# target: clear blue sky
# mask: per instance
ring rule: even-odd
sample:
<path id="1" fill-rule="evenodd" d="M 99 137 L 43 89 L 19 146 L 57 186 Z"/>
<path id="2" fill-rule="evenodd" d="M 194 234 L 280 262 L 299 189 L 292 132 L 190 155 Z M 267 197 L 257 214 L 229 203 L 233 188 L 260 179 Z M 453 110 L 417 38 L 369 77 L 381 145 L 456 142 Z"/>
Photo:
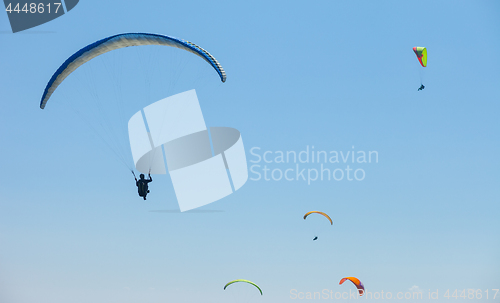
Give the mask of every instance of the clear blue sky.
<path id="1" fill-rule="evenodd" d="M 294 302 L 289 292 L 295 288 L 298 292 L 347 291 L 354 286 L 337 284 L 343 276 L 359 277 L 369 292 L 407 292 L 412 287 L 425 293 L 438 291 L 441 301 L 446 290 L 483 290 L 483 299 L 467 302 L 483 302 L 488 289 L 491 302 L 500 302 L 500 293 L 494 301 L 491 296 L 500 286 L 499 102 L 500 98 L 500 1 L 214 1 L 106 1 L 84 0 L 62 17 L 25 32 L 11 34 L 6 12 L 0 14 L 0 149 L 2 173 L 0 177 L 0 303 L 86 303 L 233 302 L 239 292 L 222 289 L 225 283 L 236 278 L 252 280 L 261 286 L 265 295 L 251 298 L 252 302 Z M 217 58 L 227 72 L 227 82 L 220 85 L 213 70 L 198 97 L 208 126 L 231 126 L 241 131 L 249 165 L 283 170 L 296 167 L 294 163 L 254 163 L 250 149 L 258 146 L 261 152 L 317 150 L 332 151 L 378 151 L 378 163 L 326 163 L 328 169 L 362 168 L 366 175 L 363 181 L 249 181 L 238 192 L 194 212 L 179 213 L 169 176 L 155 176 L 147 202 L 138 197 L 131 173 L 72 109 L 87 108 L 88 84 L 106 101 L 110 86 L 131 109 L 125 116 L 165 96 L 163 78 L 170 73 L 163 50 L 154 50 L 148 60 L 158 62 L 146 85 L 134 71 L 143 61 L 133 61 L 150 50 L 128 52 L 93 62 L 79 74 L 71 75 L 54 95 L 44 111 L 39 108 L 40 97 L 50 77 L 65 59 L 82 47 L 104 37 L 125 32 L 151 32 L 182 38 L 200 45 Z M 426 88 L 418 93 L 420 69 L 413 46 L 427 46 L 429 61 L 422 78 Z M 308 210 L 323 210 L 336 222 L 333 227 L 301 219 Z M 126 126 L 110 117 L 109 122 L 126 135 Z M 301 169 L 319 169 L 319 163 L 299 163 Z M 132 159 L 125 139 L 124 156 Z M 131 60 L 127 66 L 116 69 L 122 60 Z M 317 231 L 321 237 L 313 243 L 312 239 Z M 117 78 L 122 84 L 112 87 Z"/>

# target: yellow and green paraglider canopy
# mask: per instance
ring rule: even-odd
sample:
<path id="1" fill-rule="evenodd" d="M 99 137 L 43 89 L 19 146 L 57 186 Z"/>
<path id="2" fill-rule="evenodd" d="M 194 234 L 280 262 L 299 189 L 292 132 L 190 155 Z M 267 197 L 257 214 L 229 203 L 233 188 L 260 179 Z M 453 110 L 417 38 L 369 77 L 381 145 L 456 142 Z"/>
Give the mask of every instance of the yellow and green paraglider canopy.
<path id="1" fill-rule="evenodd" d="M 242 279 L 239 279 L 228 282 L 224 287 L 224 291 L 229 285 L 239 282 L 241 282 L 250 284 L 256 287 L 259 291 L 261 295 L 263 294 L 261 288 L 256 284 L 255 283 L 248 280 Z"/>
<path id="2" fill-rule="evenodd" d="M 423 67 L 426 67 L 427 63 L 427 51 L 425 47 L 413 47 L 413 51 L 414 51 L 420 63 Z"/>

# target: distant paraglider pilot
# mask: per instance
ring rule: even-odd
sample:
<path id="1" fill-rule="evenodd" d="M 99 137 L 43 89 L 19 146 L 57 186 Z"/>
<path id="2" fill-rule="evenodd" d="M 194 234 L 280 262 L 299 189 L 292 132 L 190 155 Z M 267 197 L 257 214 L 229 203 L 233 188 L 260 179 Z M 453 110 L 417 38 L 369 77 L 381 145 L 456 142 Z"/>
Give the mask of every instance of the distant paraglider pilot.
<path id="1" fill-rule="evenodd" d="M 146 200 L 146 197 L 149 192 L 150 192 L 148 189 L 148 183 L 153 181 L 150 174 L 148 174 L 149 180 L 145 179 L 144 176 L 145 178 L 144 174 L 140 174 L 140 180 L 136 180 L 138 179 L 134 177 L 136 181 L 136 185 L 138 188 L 138 192 L 139 196 L 143 197 L 144 200 Z"/>
<path id="2" fill-rule="evenodd" d="M 420 87 L 418 90 L 419 91 L 424 89 L 425 87 L 422 83 Z"/>
<path id="3" fill-rule="evenodd" d="M 318 238 L 316 235 L 313 239 L 313 241 L 317 240 Z"/>

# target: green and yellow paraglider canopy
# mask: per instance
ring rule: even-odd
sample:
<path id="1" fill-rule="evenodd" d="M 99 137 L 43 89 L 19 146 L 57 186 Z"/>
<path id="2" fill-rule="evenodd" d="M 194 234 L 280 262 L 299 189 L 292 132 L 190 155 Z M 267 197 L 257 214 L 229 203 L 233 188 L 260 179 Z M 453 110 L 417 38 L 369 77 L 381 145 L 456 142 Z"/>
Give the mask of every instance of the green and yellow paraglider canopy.
<path id="1" fill-rule="evenodd" d="M 263 295 L 262 291 L 258 285 L 248 280 L 241 279 L 237 279 L 229 282 L 224 286 L 224 290 L 230 285 L 234 283 L 241 282 L 247 283 L 252 285 L 256 287 L 259 291 L 261 295 Z"/>
<path id="2" fill-rule="evenodd" d="M 420 63 L 423 67 L 426 67 L 427 65 L 427 51 L 425 47 L 413 47 L 413 51 L 414 51 Z"/>

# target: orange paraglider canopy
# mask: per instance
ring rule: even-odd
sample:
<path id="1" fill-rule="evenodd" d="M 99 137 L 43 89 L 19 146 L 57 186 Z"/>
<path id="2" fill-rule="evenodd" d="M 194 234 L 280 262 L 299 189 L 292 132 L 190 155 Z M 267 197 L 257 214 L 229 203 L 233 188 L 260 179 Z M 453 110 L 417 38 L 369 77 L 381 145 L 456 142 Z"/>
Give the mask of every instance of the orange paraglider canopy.
<path id="1" fill-rule="evenodd" d="M 357 288 L 360 296 L 362 296 L 364 293 L 364 286 L 362 282 L 358 279 L 355 277 L 345 277 L 340 280 L 339 285 L 343 284 L 345 281 L 350 280 Z"/>
<path id="2" fill-rule="evenodd" d="M 311 212 L 307 212 L 304 216 L 304 220 L 311 214 L 316 213 L 324 216 L 330 221 L 331 225 L 333 225 L 333 221 L 332 220 L 326 213 L 318 211 L 309 211 Z"/>

